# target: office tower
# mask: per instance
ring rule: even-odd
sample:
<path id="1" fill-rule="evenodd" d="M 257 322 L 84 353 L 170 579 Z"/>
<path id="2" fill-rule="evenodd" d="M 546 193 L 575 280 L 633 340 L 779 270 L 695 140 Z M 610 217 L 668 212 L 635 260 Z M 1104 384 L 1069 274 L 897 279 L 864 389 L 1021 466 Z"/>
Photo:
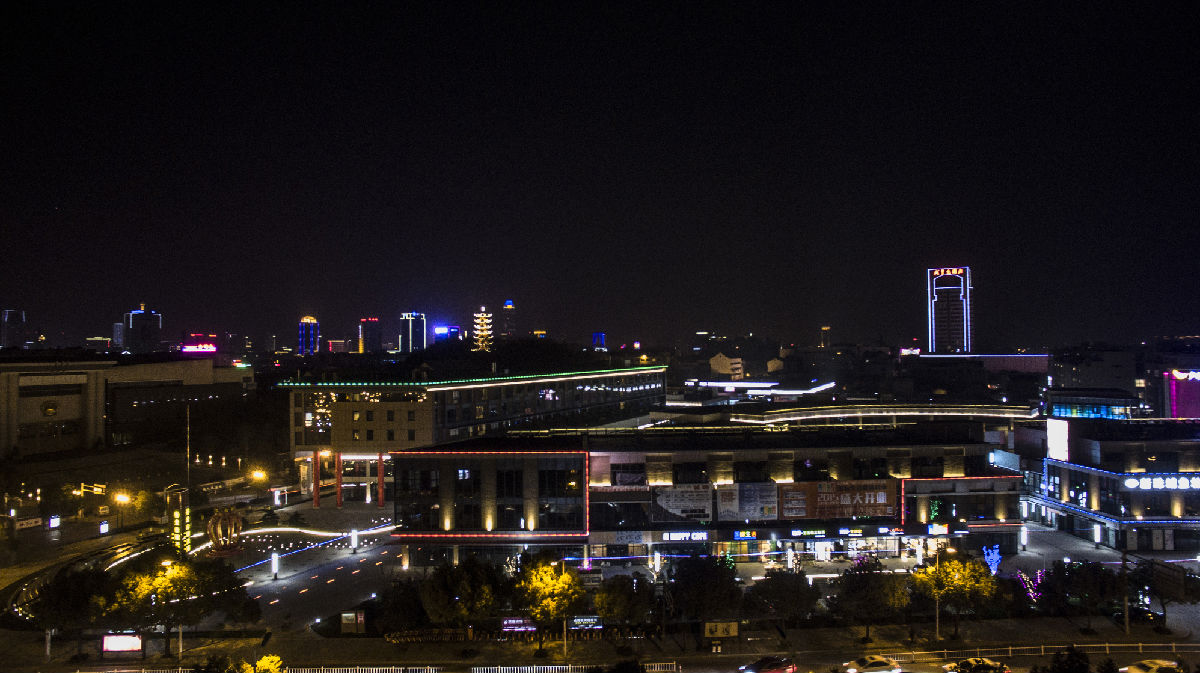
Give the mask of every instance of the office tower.
<path id="1" fill-rule="evenodd" d="M 607 352 L 606 339 L 606 332 L 594 332 L 592 336 L 592 345 L 593 351 L 600 352 Z"/>
<path id="2" fill-rule="evenodd" d="M 0 315 L 0 348 L 25 348 L 27 329 L 25 314 L 24 310 L 10 309 L 4 309 Z"/>
<path id="3" fill-rule="evenodd" d="M 377 353 L 382 352 L 383 348 L 382 343 L 382 330 L 378 317 L 365 317 L 360 319 L 358 329 L 357 352 L 361 354 L 366 353 Z"/>
<path id="4" fill-rule="evenodd" d="M 409 353 L 425 349 L 427 345 L 426 317 L 424 313 L 414 312 L 405 312 L 400 315 L 400 330 L 398 335 L 399 351 Z M 435 334 L 435 341 L 438 340 Z"/>
<path id="5" fill-rule="evenodd" d="M 501 339 L 508 340 L 515 339 L 519 337 L 517 330 L 517 312 L 512 299 L 505 301 L 500 313 L 498 334 Z"/>
<path id="6" fill-rule="evenodd" d="M 479 312 L 473 314 L 473 343 L 472 350 L 477 351 L 487 352 L 492 349 L 493 341 L 493 333 L 492 314 L 488 312 L 485 306 L 481 306 Z"/>
<path id="7" fill-rule="evenodd" d="M 111 347 L 111 340 L 107 337 L 101 337 L 87 337 L 84 341 L 86 349 L 90 349 L 100 353 L 108 351 Z"/>
<path id="8" fill-rule="evenodd" d="M 973 321 L 970 293 L 972 288 L 969 267 L 928 268 L 927 274 L 928 328 L 928 350 L 932 353 L 972 353 Z"/>
<path id="9" fill-rule="evenodd" d="M 301 318 L 298 327 L 298 354 L 303 355 L 310 355 L 314 354 L 319 350 L 320 334 L 319 324 L 316 318 L 312 316 L 305 316 Z"/>
<path id="10" fill-rule="evenodd" d="M 122 338 L 124 350 L 134 354 L 155 352 L 161 350 L 162 334 L 162 315 L 152 310 L 147 310 L 143 301 L 138 309 L 127 312 L 124 317 Z"/>
<path id="11" fill-rule="evenodd" d="M 123 350 L 124 346 L 124 333 L 125 335 L 124 325 L 121 321 L 112 325 L 112 347 L 117 350 Z"/>
<path id="12" fill-rule="evenodd" d="M 822 326 L 820 332 L 820 337 L 819 348 L 827 348 L 830 346 L 831 336 L 831 326 Z"/>

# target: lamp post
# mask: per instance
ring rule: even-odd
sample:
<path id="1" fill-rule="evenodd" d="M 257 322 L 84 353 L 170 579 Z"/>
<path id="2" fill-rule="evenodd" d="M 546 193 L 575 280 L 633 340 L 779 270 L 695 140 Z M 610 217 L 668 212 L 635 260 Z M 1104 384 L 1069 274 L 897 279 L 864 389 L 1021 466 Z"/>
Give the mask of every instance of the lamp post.
<path id="1" fill-rule="evenodd" d="M 564 601 L 563 630 L 563 652 L 564 660 L 566 659 L 568 646 L 567 639 L 568 632 L 567 625 L 566 605 Z M 551 562 L 551 566 L 560 565 L 560 584 L 565 578 L 566 563 L 564 559 L 561 563 L 557 561 Z"/>
<path id="2" fill-rule="evenodd" d="M 259 497 L 261 485 L 265 482 L 267 476 L 266 472 L 260 469 L 256 469 L 251 472 L 250 476 L 252 481 L 255 485 L 255 499 L 257 500 Z"/>
<path id="3" fill-rule="evenodd" d="M 935 639 L 940 642 L 940 596 L 943 585 L 942 579 L 940 575 L 940 562 L 941 554 L 939 550 L 935 563 L 935 578 L 939 586 L 937 591 L 935 591 Z M 945 547 L 945 551 L 952 554 L 956 552 L 955 548 Z"/>
<path id="4" fill-rule="evenodd" d="M 119 518 L 119 529 L 123 529 L 123 519 L 125 506 L 130 502 L 130 496 L 124 493 L 118 493 L 114 495 L 114 501 L 118 504 Z"/>

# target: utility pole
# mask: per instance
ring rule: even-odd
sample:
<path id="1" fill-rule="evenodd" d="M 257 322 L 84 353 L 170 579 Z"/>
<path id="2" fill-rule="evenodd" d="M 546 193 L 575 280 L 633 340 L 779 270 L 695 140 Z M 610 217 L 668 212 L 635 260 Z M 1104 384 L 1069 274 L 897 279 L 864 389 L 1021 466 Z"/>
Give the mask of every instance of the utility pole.
<path id="1" fill-rule="evenodd" d="M 185 486 L 190 492 L 190 467 L 191 463 L 190 456 L 190 401 L 186 406 L 185 444 L 186 454 L 186 481 Z"/>
<path id="2" fill-rule="evenodd" d="M 1122 551 L 1120 580 L 1120 584 L 1122 592 L 1123 614 L 1123 623 L 1125 635 L 1129 635 L 1130 630 L 1129 600 L 1128 599 L 1129 590 L 1127 576 L 1127 552 L 1124 548 Z"/>

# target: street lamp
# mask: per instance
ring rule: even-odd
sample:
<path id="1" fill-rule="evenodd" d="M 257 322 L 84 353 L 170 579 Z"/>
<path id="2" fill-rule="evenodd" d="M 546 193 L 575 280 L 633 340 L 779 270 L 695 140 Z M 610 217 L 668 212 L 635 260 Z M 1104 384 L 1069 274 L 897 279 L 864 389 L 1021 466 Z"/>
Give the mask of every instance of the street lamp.
<path id="1" fill-rule="evenodd" d="M 123 519 L 125 506 L 131 501 L 130 496 L 124 493 L 118 493 L 114 495 L 114 501 L 118 504 L 119 516 L 119 529 L 123 529 Z"/>
<path id="2" fill-rule="evenodd" d="M 568 632 L 567 625 L 567 617 L 564 602 L 563 629 L 563 655 L 565 660 L 567 656 L 567 650 L 568 646 L 567 639 Z M 566 563 L 564 559 L 561 563 L 560 572 L 560 583 L 565 577 Z M 556 566 L 560 565 L 560 562 L 552 560 L 551 565 Z M 559 589 L 565 589 L 565 585 Z"/>
<path id="3" fill-rule="evenodd" d="M 266 472 L 260 469 L 256 469 L 251 472 L 250 477 L 252 481 L 256 484 L 256 492 L 255 499 L 258 500 L 258 487 L 266 480 L 267 476 Z"/>
<path id="4" fill-rule="evenodd" d="M 935 639 L 940 642 L 940 597 L 942 586 L 942 579 L 940 575 L 940 563 L 941 553 L 938 553 L 935 562 L 935 578 L 939 585 L 939 590 L 935 592 Z M 953 548 L 947 547 L 943 549 L 948 553 L 952 554 L 957 551 Z"/>

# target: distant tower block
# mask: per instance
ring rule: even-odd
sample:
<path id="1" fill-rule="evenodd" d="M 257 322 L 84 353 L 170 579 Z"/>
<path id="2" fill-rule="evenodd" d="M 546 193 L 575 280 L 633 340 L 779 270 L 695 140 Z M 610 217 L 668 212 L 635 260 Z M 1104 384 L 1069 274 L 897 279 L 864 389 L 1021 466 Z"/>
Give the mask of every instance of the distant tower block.
<path id="1" fill-rule="evenodd" d="M 305 316 L 301 318 L 298 327 L 298 354 L 303 355 L 311 355 L 317 353 L 320 348 L 320 333 L 319 324 L 316 318 L 312 316 Z"/>
<path id="2" fill-rule="evenodd" d="M 592 336 L 592 343 L 593 351 L 600 352 L 607 352 L 606 339 L 606 332 L 594 332 Z"/>
<path id="3" fill-rule="evenodd" d="M 819 348 L 829 348 L 831 341 L 831 326 L 822 326 L 820 330 L 820 335 Z"/>
<path id="4" fill-rule="evenodd" d="M 972 289 L 970 267 L 947 267 L 927 269 L 928 336 L 927 349 L 932 353 L 971 353 L 973 349 L 973 318 L 970 294 Z"/>
<path id="5" fill-rule="evenodd" d="M 473 343 L 472 350 L 482 352 L 490 352 L 493 345 L 493 318 L 492 314 L 488 312 L 485 306 L 481 306 L 478 313 L 473 314 Z"/>
<path id="6" fill-rule="evenodd" d="M 515 339 L 520 336 L 517 331 L 517 310 L 512 299 L 505 301 L 500 313 L 498 334 L 501 339 L 508 340 Z"/>
<path id="7" fill-rule="evenodd" d="M 357 352 L 361 354 L 366 353 L 378 353 L 383 351 L 382 340 L 382 332 L 379 319 L 378 317 L 365 317 L 360 319 L 358 329 Z"/>
<path id="8" fill-rule="evenodd" d="M 428 344 L 427 339 L 426 314 L 418 312 L 405 312 L 400 315 L 399 351 L 410 353 L 425 349 Z M 438 340 L 438 336 L 446 332 L 438 333 L 435 327 L 435 341 Z"/>

